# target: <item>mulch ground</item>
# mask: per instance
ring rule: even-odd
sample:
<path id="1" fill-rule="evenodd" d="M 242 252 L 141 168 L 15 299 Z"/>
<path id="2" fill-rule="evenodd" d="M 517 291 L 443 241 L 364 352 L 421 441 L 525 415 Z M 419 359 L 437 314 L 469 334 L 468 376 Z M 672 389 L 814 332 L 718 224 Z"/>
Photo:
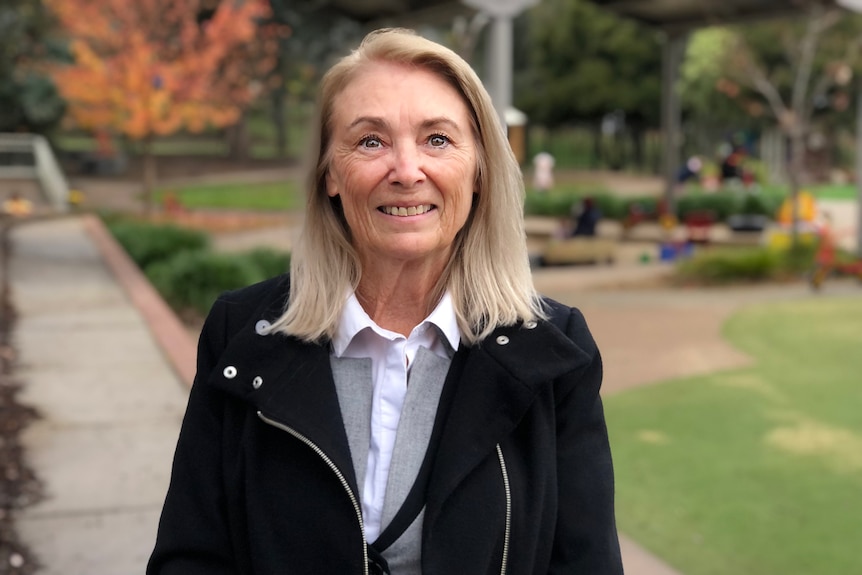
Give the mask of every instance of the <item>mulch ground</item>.
<path id="1" fill-rule="evenodd" d="M 0 240 L 0 262 L 3 268 L 0 272 L 0 289 L 0 575 L 28 575 L 38 572 L 38 560 L 20 540 L 15 529 L 15 515 L 17 511 L 40 500 L 42 496 L 42 486 L 32 469 L 27 464 L 21 438 L 22 431 L 39 416 L 35 410 L 18 402 L 17 398 L 21 388 L 21 382 L 16 379 L 14 372 L 16 356 L 11 337 L 15 322 L 15 311 L 10 300 L 8 287 L 5 282 L 8 277 L 6 266 L 9 255 L 8 242 Z"/>

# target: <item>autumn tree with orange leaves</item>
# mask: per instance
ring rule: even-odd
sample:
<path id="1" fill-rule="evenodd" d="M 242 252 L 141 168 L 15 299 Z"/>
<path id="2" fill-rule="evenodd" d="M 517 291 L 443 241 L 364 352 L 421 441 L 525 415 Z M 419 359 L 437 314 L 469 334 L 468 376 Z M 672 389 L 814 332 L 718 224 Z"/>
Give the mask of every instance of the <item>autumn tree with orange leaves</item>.
<path id="1" fill-rule="evenodd" d="M 122 134 L 143 144 L 144 171 L 143 182 L 148 210 L 156 177 L 155 158 L 152 151 L 152 138 L 185 130 L 195 132 L 232 125 L 238 120 L 242 112 L 274 79 L 270 75 L 277 62 L 278 39 L 287 29 L 270 24 L 270 8 L 267 0 L 46 0 L 67 33 L 74 62 L 52 69 L 54 81 L 68 104 L 68 117 L 76 126 L 97 134 Z"/>

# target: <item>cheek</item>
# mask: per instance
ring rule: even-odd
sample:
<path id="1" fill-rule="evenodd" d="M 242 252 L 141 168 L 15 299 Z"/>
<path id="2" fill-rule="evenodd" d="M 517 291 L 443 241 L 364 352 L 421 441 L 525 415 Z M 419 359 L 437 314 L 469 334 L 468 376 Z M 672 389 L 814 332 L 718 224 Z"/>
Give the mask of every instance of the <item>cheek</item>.
<path id="1" fill-rule="evenodd" d="M 477 175 L 477 170 L 473 161 L 468 161 L 452 175 L 453 179 L 458 184 L 452 188 L 456 195 L 455 200 L 458 206 L 459 218 L 465 219 L 471 208 L 477 187 L 476 179 Z"/>
<path id="2" fill-rule="evenodd" d="M 368 196 L 374 187 L 380 180 L 379 169 L 376 162 L 363 161 L 350 158 L 343 158 L 333 164 L 330 170 L 330 178 L 334 184 L 334 188 L 329 186 L 328 191 L 331 195 L 340 194 L 344 202 L 359 201 Z"/>

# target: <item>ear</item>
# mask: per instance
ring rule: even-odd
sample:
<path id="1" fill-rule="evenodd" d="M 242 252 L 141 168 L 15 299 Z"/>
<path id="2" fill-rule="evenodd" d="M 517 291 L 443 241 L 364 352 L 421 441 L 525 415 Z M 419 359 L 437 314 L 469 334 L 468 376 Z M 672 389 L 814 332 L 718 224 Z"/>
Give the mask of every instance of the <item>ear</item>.
<path id="1" fill-rule="evenodd" d="M 334 197 L 339 196 L 340 192 L 334 178 L 331 176 L 331 171 L 327 170 L 325 177 L 325 181 L 327 193 L 328 197 Z"/>

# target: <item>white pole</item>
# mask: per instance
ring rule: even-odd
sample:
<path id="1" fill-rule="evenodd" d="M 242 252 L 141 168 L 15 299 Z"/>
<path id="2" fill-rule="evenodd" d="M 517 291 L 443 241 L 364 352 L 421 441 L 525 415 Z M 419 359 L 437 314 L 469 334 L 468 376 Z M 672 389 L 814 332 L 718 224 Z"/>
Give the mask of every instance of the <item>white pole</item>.
<path id="1" fill-rule="evenodd" d="M 537 4 L 540 0 L 461 0 L 463 4 L 492 16 L 491 27 L 488 43 L 489 52 L 487 57 L 488 69 L 488 89 L 501 120 L 502 126 L 506 126 L 505 118 L 506 110 L 512 105 L 512 71 L 514 46 L 513 39 L 513 21 L 516 16 L 525 10 Z"/>
<path id="2" fill-rule="evenodd" d="M 492 20 L 490 46 L 493 54 L 489 71 L 489 84 L 491 95 L 503 125 L 505 125 L 505 114 L 512 102 L 512 87 L 513 43 L 513 21 L 511 16 L 505 15 L 495 15 Z"/>
<path id="3" fill-rule="evenodd" d="M 687 35 L 666 33 L 662 50 L 662 90 L 661 119 L 663 138 L 663 173 L 665 180 L 664 196 L 667 208 L 672 214 L 675 210 L 674 188 L 676 172 L 680 167 L 681 123 L 680 101 L 676 86 L 679 76 L 679 69 L 687 41 Z"/>
<path id="4" fill-rule="evenodd" d="M 862 77 L 858 82 L 857 108 L 856 137 L 856 152 L 855 156 L 856 170 L 857 202 L 857 239 L 856 252 L 857 256 L 862 257 Z"/>

